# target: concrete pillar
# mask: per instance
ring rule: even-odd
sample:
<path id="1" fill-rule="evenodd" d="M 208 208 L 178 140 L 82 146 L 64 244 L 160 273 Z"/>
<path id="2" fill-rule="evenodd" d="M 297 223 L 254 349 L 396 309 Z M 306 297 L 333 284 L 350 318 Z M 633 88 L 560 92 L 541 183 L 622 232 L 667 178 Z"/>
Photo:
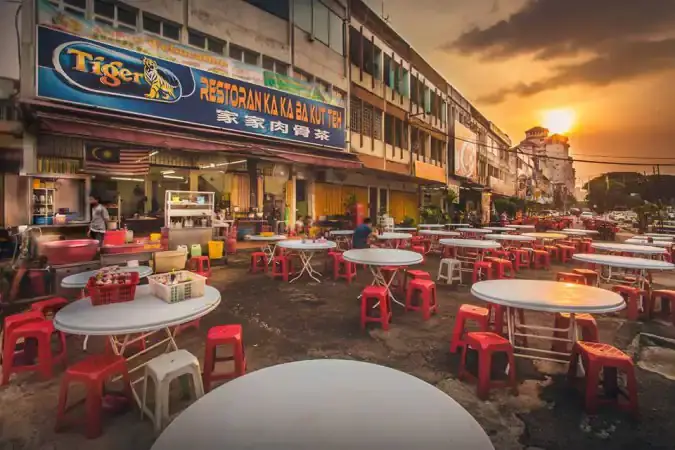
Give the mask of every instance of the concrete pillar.
<path id="1" fill-rule="evenodd" d="M 253 159 L 247 159 L 247 166 L 249 178 L 250 194 L 250 206 L 255 209 L 258 205 L 258 199 L 261 194 L 258 189 L 257 164 L 258 161 Z"/>

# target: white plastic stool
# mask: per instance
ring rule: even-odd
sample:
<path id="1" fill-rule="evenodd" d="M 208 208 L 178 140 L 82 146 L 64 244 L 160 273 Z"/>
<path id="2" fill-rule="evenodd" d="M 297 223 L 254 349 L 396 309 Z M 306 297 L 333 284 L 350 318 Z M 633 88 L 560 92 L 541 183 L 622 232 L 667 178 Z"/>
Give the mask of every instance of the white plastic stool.
<path id="1" fill-rule="evenodd" d="M 159 433 L 169 423 L 169 389 L 171 381 L 183 375 L 188 375 L 192 377 L 194 391 L 192 392 L 193 400 L 197 400 L 204 395 L 204 391 L 198 358 L 185 350 L 179 350 L 161 355 L 149 361 L 145 367 L 145 375 L 143 383 L 141 414 L 141 420 L 146 409 L 147 387 L 148 377 L 152 378 L 155 385 L 155 405 L 153 417 L 155 433 Z"/>
<path id="2" fill-rule="evenodd" d="M 458 281 L 461 285 L 461 261 L 456 259 L 445 258 L 440 260 L 440 263 L 437 277 L 437 281 L 446 280 L 446 284 L 452 284 L 453 281 Z M 444 273 L 444 268 L 446 269 Z"/>

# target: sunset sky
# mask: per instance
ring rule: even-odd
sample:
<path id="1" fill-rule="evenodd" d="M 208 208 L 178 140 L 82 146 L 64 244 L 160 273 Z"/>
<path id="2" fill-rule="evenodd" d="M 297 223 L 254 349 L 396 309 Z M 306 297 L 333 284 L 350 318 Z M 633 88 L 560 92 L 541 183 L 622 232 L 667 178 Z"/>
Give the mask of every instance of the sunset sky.
<path id="1" fill-rule="evenodd" d="M 573 157 L 600 160 L 622 160 L 628 156 L 651 164 L 655 162 L 675 164 L 675 13 L 675 0 L 385 0 L 384 11 L 391 25 L 489 119 L 509 134 L 515 143 L 523 139 L 525 129 L 542 123 L 542 114 L 549 109 L 568 108 L 576 113 L 576 124 L 569 134 Z M 628 167 L 575 163 L 578 177 L 583 180 L 609 170 L 633 170 L 652 172 L 652 167 Z M 367 0 L 375 11 L 382 11 L 382 0 Z M 675 167 L 663 167 L 661 173 L 675 173 Z M 669 160 L 644 159 L 650 156 L 673 157 Z"/>

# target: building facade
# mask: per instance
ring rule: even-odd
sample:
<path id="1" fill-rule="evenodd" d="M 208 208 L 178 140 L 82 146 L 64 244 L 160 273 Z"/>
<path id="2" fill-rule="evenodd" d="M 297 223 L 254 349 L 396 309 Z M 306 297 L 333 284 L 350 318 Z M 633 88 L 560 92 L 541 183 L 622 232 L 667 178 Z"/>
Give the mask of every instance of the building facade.
<path id="1" fill-rule="evenodd" d="M 24 2 L 21 12 L 21 39 L 17 56 L 18 78 L 11 79 L 3 131 L 14 139 L 4 145 L 3 159 L 15 162 L 15 170 L 5 169 L 3 198 L 10 192 L 17 206 L 1 210 L 5 226 L 34 222 L 33 213 L 38 210 L 34 186 L 55 186 L 58 209 L 88 220 L 87 193 L 94 191 L 112 193 L 125 199 L 120 216 L 161 210 L 166 189 L 215 191 L 223 208 L 242 214 L 280 209 L 286 222 L 305 215 L 317 218 L 341 214 L 354 201 L 365 204 L 369 216 L 390 213 L 397 221 L 420 220 L 420 204 L 447 211 L 451 189 L 466 207 L 489 210 L 489 194 L 513 195 L 516 186 L 509 138 L 481 114 L 377 14 L 359 0 L 147 0 L 142 2 L 102 0 L 35 0 Z M 116 170 L 101 170 L 100 154 L 115 155 Z M 6 29 L 8 41 L 16 30 Z M 23 121 L 15 121 L 19 108 Z"/>

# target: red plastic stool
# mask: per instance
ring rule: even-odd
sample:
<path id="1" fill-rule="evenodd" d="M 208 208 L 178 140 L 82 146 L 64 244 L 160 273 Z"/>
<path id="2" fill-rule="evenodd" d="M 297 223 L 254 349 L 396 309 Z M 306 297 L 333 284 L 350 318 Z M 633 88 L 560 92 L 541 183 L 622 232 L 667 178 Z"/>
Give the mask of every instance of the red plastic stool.
<path id="1" fill-rule="evenodd" d="M 561 255 L 558 247 L 554 245 L 544 245 L 542 250 L 546 250 L 549 254 L 552 261 L 553 260 L 561 261 Z"/>
<path id="2" fill-rule="evenodd" d="M 35 297 L 42 297 L 46 295 L 45 276 L 46 272 L 45 270 L 29 269 L 28 272 L 27 277 L 29 280 L 31 285 L 31 289 Z"/>
<path id="3" fill-rule="evenodd" d="M 481 275 L 484 275 L 487 280 L 492 279 L 492 262 L 488 261 L 475 261 L 474 265 L 472 277 L 472 283 L 475 283 L 481 279 Z"/>
<path id="4" fill-rule="evenodd" d="M 532 251 L 532 261 L 534 269 L 541 269 L 539 268 L 549 269 L 551 264 L 551 257 L 548 251 L 536 249 Z"/>
<path id="5" fill-rule="evenodd" d="M 414 245 L 411 247 L 411 251 L 418 253 L 421 255 L 422 255 L 422 260 L 421 264 L 425 264 L 425 260 L 424 256 L 426 252 L 425 251 L 425 247 L 422 245 Z"/>
<path id="6" fill-rule="evenodd" d="M 651 296 L 649 316 L 651 317 L 653 315 L 657 301 L 660 300 L 661 310 L 662 315 L 669 313 L 671 322 L 675 325 L 675 290 L 667 290 L 656 290 L 652 291 Z"/>
<path id="7" fill-rule="evenodd" d="M 575 247 L 574 246 L 566 245 L 558 245 L 558 247 L 560 251 L 560 260 L 562 263 L 566 263 L 571 260 L 573 256 L 575 251 Z"/>
<path id="8" fill-rule="evenodd" d="M 573 346 L 567 379 L 575 382 L 579 357 L 581 357 L 585 372 L 585 408 L 588 414 L 595 414 L 600 403 L 612 403 L 623 409 L 630 411 L 636 417 L 639 413 L 638 404 L 637 381 L 635 376 L 634 365 L 631 357 L 614 347 L 608 344 L 579 341 Z M 618 386 L 617 373 L 621 369 L 626 375 L 628 392 L 623 392 Z M 602 383 L 607 398 L 600 399 L 597 394 L 601 369 L 603 372 Z M 618 398 L 619 394 L 627 397 L 628 403 L 619 402 Z"/>
<path id="9" fill-rule="evenodd" d="M 3 350 L 2 385 L 8 384 L 12 373 L 31 371 L 39 371 L 45 380 L 52 377 L 54 364 L 64 361 L 66 357 L 66 346 L 65 335 L 61 332 L 56 330 L 51 320 L 46 320 L 41 316 L 41 320 L 27 319 L 25 315 L 22 322 L 16 322 L 7 327 L 4 335 Z M 22 351 L 16 352 L 17 343 L 21 338 L 26 341 L 25 346 L 29 345 L 27 340 L 34 339 L 37 344 L 37 363 L 24 360 L 24 364 L 19 364 L 15 357 L 20 355 L 26 357 L 31 356 L 32 350 L 26 348 Z M 55 356 L 51 349 L 51 336 L 56 334 L 60 342 L 60 350 Z M 32 314 L 41 314 L 36 311 Z"/>
<path id="10" fill-rule="evenodd" d="M 407 293 L 407 288 L 409 280 L 421 279 L 430 280 L 432 279 L 430 274 L 426 271 L 413 269 L 414 270 L 406 270 L 404 274 L 403 284 L 401 288 L 403 293 Z"/>
<path id="11" fill-rule="evenodd" d="M 455 353 L 458 347 L 463 347 L 465 344 L 463 337 L 465 331 L 466 321 L 472 320 L 478 323 L 480 331 L 488 331 L 489 313 L 488 309 L 467 304 L 462 304 L 457 312 L 453 329 L 450 347 L 450 352 Z"/>
<path id="12" fill-rule="evenodd" d="M 575 268 L 571 272 L 584 276 L 586 279 L 586 284 L 590 286 L 598 286 L 599 282 L 599 277 L 597 272 L 589 269 L 585 269 Z"/>
<path id="13" fill-rule="evenodd" d="M 509 252 L 505 250 L 490 250 L 489 252 L 489 256 L 494 259 L 508 259 L 509 257 Z"/>
<path id="14" fill-rule="evenodd" d="M 586 277 L 580 274 L 567 272 L 558 272 L 556 275 L 556 281 L 585 285 L 587 281 Z"/>
<path id="15" fill-rule="evenodd" d="M 385 266 L 380 268 L 380 271 L 386 282 L 389 283 L 389 287 L 392 291 L 401 289 L 401 281 L 398 274 L 399 267 L 391 266 Z"/>
<path id="16" fill-rule="evenodd" d="M 241 325 L 224 325 L 211 328 L 208 332 L 206 342 L 204 365 L 204 370 L 202 375 L 205 392 L 210 392 L 212 381 L 229 380 L 244 375 L 246 370 L 246 364 L 245 353 L 242 338 L 242 329 Z M 234 361 L 235 368 L 234 371 L 225 373 L 215 373 L 215 363 L 225 361 Z M 216 353 L 218 346 L 229 345 L 233 347 L 233 356 L 229 357 L 218 357 Z"/>
<path id="17" fill-rule="evenodd" d="M 588 342 L 599 342 L 599 336 L 597 323 L 594 317 L 590 314 L 575 314 L 575 321 L 577 325 L 581 330 L 582 340 Z M 560 329 L 569 328 L 570 326 L 570 314 L 566 313 L 555 313 L 554 328 Z M 552 346 L 552 351 L 564 353 L 568 352 L 568 344 L 565 342 L 555 340 Z M 562 331 L 554 331 L 553 336 L 555 338 L 569 338 L 569 333 Z"/>
<path id="18" fill-rule="evenodd" d="M 329 250 L 324 266 L 324 272 L 328 274 L 330 270 L 338 265 L 338 261 L 339 259 L 342 255 L 342 253 L 337 251 L 331 250 L 330 252 Z"/>
<path id="19" fill-rule="evenodd" d="M 629 320 L 637 321 L 640 317 L 640 299 L 646 292 L 634 287 L 622 285 L 616 285 L 612 287 L 612 291 L 620 294 L 625 299 L 627 306 L 627 316 Z M 644 311 L 649 311 L 651 308 L 646 307 Z M 650 301 L 650 299 L 645 299 L 646 301 Z"/>
<path id="20" fill-rule="evenodd" d="M 510 386 L 515 393 L 517 385 L 515 369 L 515 359 L 512 345 L 507 339 L 495 333 L 489 332 L 468 332 L 465 338 L 466 345 L 463 347 L 461 359 L 458 375 L 459 379 L 463 379 L 475 380 L 476 378 L 466 370 L 466 361 L 467 351 L 470 347 L 478 352 L 478 377 L 477 396 L 482 400 L 488 400 L 490 388 L 495 387 L 499 387 Z M 497 352 L 503 352 L 507 354 L 508 360 L 508 381 L 495 381 L 491 380 L 491 375 L 492 355 Z"/>
<path id="21" fill-rule="evenodd" d="M 208 256 L 193 256 L 188 261 L 188 270 L 197 274 L 205 277 L 210 278 L 212 273 L 210 264 L 210 260 Z"/>
<path id="22" fill-rule="evenodd" d="M 37 355 L 37 348 L 35 340 L 31 340 L 25 341 L 21 347 L 15 345 L 13 346 L 5 347 L 9 341 L 5 338 L 3 341 L 2 353 L 4 359 L 5 352 L 13 354 L 15 359 L 19 362 L 26 363 L 35 359 Z M 45 320 L 44 316 L 40 312 L 34 311 L 23 312 L 7 316 L 4 320 L 3 332 L 5 336 L 9 335 L 14 329 L 21 325 L 32 322 L 41 322 Z"/>
<path id="23" fill-rule="evenodd" d="M 200 328 L 200 320 L 202 319 L 197 319 L 190 322 L 185 323 L 177 326 L 175 331 L 174 336 L 178 336 L 181 333 L 188 329 L 193 328 L 197 330 Z M 141 339 L 140 344 L 142 350 L 145 350 L 145 342 Z"/>
<path id="24" fill-rule="evenodd" d="M 496 258 L 489 258 L 490 262 L 492 262 L 492 266 L 496 273 L 496 279 L 515 278 L 515 273 L 512 262 L 508 259 Z"/>
<path id="25" fill-rule="evenodd" d="M 250 269 L 252 273 L 257 273 L 258 270 L 262 270 L 263 272 L 267 272 L 268 268 L 268 255 L 264 252 L 253 252 L 251 255 L 251 269 Z"/>
<path id="26" fill-rule="evenodd" d="M 362 289 L 361 300 L 361 317 L 360 321 L 361 329 L 365 329 L 367 323 L 371 322 L 380 323 L 384 331 L 388 331 L 392 314 L 389 305 L 388 292 L 386 288 L 382 286 L 376 286 L 372 285 Z M 372 310 L 379 308 L 379 315 L 376 316 L 369 314 Z"/>
<path id="27" fill-rule="evenodd" d="M 505 319 L 506 307 L 504 306 L 492 303 L 488 303 L 489 319 L 488 323 L 491 324 L 491 329 L 495 332 L 499 334 L 504 334 L 504 327 L 506 323 Z M 520 309 L 517 309 L 516 312 L 518 315 L 518 323 L 525 324 L 524 310 Z M 526 338 L 522 337 L 523 341 L 526 342 Z"/>
<path id="28" fill-rule="evenodd" d="M 289 257 L 285 256 L 274 256 L 272 263 L 272 278 L 282 277 L 283 281 L 288 282 L 290 277 L 293 273 L 292 265 L 292 261 Z"/>
<path id="29" fill-rule="evenodd" d="M 341 253 L 337 260 L 337 265 L 334 266 L 333 277 L 336 281 L 343 278 L 347 280 L 348 284 L 351 284 L 353 278 L 357 277 L 357 268 L 356 264 L 349 261 L 345 260 Z"/>
<path id="30" fill-rule="evenodd" d="M 69 387 L 71 383 L 80 383 L 85 385 L 87 394 L 85 402 L 86 412 L 86 438 L 93 439 L 99 437 L 102 433 L 101 417 L 102 413 L 105 382 L 112 377 L 121 376 L 124 383 L 124 389 L 122 393 L 129 405 L 134 401 L 131 388 L 130 379 L 125 360 L 122 356 L 114 355 L 93 355 L 67 368 L 61 382 L 55 430 L 57 433 L 65 426 L 68 421 L 65 416 L 69 408 L 67 404 Z"/>
<path id="31" fill-rule="evenodd" d="M 442 258 L 448 258 L 457 259 L 457 248 L 455 247 L 447 246 L 443 246 L 443 249 Z"/>
<path id="32" fill-rule="evenodd" d="M 42 301 L 36 302 L 31 305 L 31 311 L 36 311 L 41 313 L 44 317 L 56 315 L 54 314 L 67 305 L 68 305 L 68 301 L 64 298 L 60 297 L 55 297 Z"/>
<path id="33" fill-rule="evenodd" d="M 519 248 L 514 248 L 510 250 L 510 251 L 515 271 L 519 271 L 523 268 L 530 268 L 530 253 L 528 250 Z"/>
<path id="34" fill-rule="evenodd" d="M 432 313 L 437 313 L 438 305 L 436 295 L 436 286 L 434 282 L 430 280 L 420 279 L 413 279 L 408 284 L 406 296 L 406 303 L 405 307 L 406 311 L 417 311 L 422 310 L 424 320 L 429 320 Z M 417 291 L 420 294 L 421 304 L 420 306 L 413 304 L 413 300 Z"/>

